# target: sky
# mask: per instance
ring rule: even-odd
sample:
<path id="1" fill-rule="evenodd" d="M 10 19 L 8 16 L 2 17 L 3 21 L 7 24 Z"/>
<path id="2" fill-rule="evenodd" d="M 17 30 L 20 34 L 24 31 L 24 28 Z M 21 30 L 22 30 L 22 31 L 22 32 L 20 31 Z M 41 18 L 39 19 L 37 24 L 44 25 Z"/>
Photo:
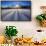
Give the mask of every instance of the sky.
<path id="1" fill-rule="evenodd" d="M 0 3 L 0 8 L 1 6 L 1 1 Z"/>
<path id="2" fill-rule="evenodd" d="M 5 7 L 12 6 L 12 7 L 17 5 L 24 6 L 30 6 L 31 4 L 31 2 L 29 1 L 2 1 L 1 3 L 0 1 L 1 5 L 1 6 Z"/>

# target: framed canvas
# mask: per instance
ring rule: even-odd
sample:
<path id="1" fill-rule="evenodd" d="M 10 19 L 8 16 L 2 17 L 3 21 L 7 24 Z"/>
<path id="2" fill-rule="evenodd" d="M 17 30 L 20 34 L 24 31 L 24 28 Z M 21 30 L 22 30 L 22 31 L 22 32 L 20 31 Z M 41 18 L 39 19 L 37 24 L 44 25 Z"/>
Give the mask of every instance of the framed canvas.
<path id="1" fill-rule="evenodd" d="M 31 1 L 1 1 L 1 21 L 31 21 Z"/>

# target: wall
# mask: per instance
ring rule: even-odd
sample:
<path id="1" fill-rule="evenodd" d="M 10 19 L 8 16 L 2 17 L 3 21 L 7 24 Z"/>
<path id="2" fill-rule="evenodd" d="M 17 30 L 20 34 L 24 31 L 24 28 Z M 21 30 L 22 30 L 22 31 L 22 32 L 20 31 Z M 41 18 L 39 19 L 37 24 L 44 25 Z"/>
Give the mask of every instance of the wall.
<path id="1" fill-rule="evenodd" d="M 18 36 L 21 36 L 23 33 L 24 36 L 28 36 L 29 37 L 30 36 L 31 38 L 32 34 L 36 34 L 37 33 L 36 30 L 39 29 L 43 29 L 46 33 L 46 28 L 40 27 L 35 18 L 36 16 L 37 15 L 41 13 L 40 6 L 45 5 L 46 5 L 46 0 L 31 0 L 32 2 L 32 11 L 31 9 L 32 15 L 31 14 L 32 18 L 32 21 L 23 21 L 25 22 L 21 21 L 20 22 L 16 21 L 12 21 L 14 22 L 10 21 L 6 21 L 8 22 L 2 21 L 0 21 L 0 34 L 4 33 L 2 34 L 4 34 L 5 29 L 4 31 L 6 25 L 12 25 L 16 26 L 16 27 L 18 30 Z M 40 32 L 38 35 L 38 37 L 40 33 L 41 34 Z M 40 37 L 41 37 L 41 36 L 40 35 Z"/>

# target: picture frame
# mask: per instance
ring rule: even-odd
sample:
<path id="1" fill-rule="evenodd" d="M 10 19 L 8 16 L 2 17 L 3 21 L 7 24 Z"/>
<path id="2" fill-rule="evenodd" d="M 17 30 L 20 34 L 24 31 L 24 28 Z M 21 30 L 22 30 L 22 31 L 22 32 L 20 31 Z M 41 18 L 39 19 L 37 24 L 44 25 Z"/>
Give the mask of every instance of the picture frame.
<path id="1" fill-rule="evenodd" d="M 1 21 L 31 21 L 31 1 L 1 1 Z"/>

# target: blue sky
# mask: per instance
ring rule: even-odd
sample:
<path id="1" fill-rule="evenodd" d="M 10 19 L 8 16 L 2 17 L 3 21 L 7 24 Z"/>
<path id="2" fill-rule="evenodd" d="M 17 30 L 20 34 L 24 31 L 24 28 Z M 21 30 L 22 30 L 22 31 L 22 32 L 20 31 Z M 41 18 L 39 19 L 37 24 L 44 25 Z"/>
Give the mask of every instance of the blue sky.
<path id="1" fill-rule="evenodd" d="M 30 6 L 31 4 L 31 2 L 29 1 L 17 1 L 19 2 L 15 1 L 3 1 L 2 0 L 1 5 L 5 7 L 12 6 L 20 5 L 23 6 Z"/>
<path id="2" fill-rule="evenodd" d="M 1 3 L 0 1 L 0 5 L 1 7 Z"/>

